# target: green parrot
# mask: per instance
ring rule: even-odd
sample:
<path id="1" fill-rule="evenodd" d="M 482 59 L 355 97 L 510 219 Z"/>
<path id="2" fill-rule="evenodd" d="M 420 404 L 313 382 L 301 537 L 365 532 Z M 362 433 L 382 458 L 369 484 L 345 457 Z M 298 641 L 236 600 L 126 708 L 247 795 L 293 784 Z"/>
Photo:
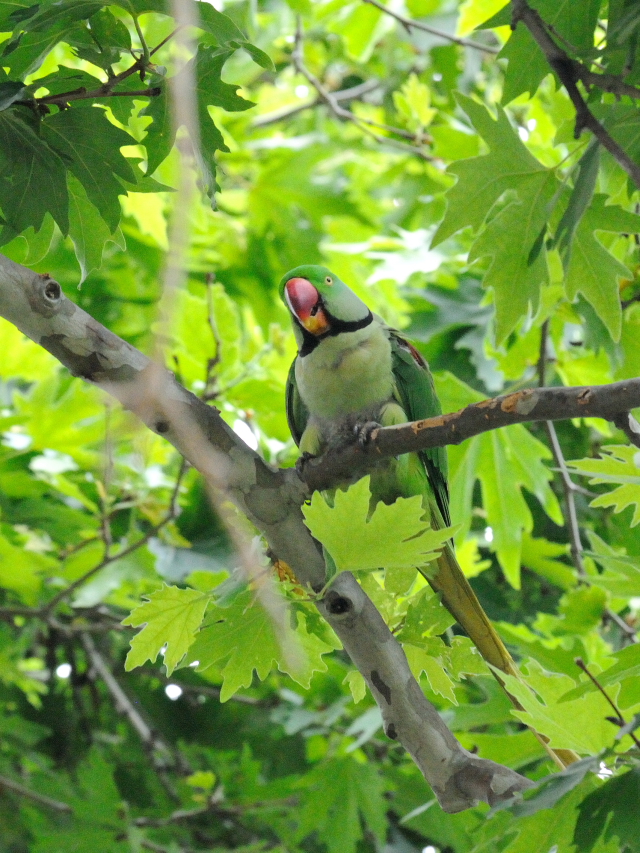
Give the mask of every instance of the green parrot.
<path id="1" fill-rule="evenodd" d="M 289 372 L 286 393 L 286 408 L 290 430 L 303 455 L 315 456 L 353 440 L 355 433 L 364 443 L 373 425 L 388 426 L 438 415 L 442 412 L 427 362 L 407 339 L 384 323 L 346 284 L 324 266 L 302 265 L 288 272 L 280 282 L 280 295 L 290 311 L 298 352 Z M 421 495 L 432 526 L 439 529 L 450 524 L 446 449 L 437 447 L 384 460 L 371 471 L 372 500 L 391 504 L 399 497 Z M 515 663 L 492 625 L 457 562 L 452 543 L 447 544 L 437 560 L 437 572 L 423 572 L 433 589 L 440 594 L 443 603 L 475 644 L 486 661 L 505 674 L 519 676 Z M 576 756 L 567 752 L 559 763 L 570 763 Z"/>
<path id="2" fill-rule="evenodd" d="M 415 347 L 398 332 L 387 326 L 347 285 L 325 267 L 306 264 L 289 271 L 280 282 L 281 293 L 290 313 L 299 352 L 289 371 L 286 394 L 287 416 L 290 430 L 303 455 L 315 456 L 353 440 L 354 432 L 364 441 L 371 424 L 390 426 L 441 414 L 441 409 L 427 363 Z M 399 497 L 421 496 L 433 527 L 450 526 L 446 448 L 437 447 L 382 461 L 371 473 L 372 500 L 391 504 Z M 510 675 L 515 673 L 513 662 L 456 561 L 452 545 L 442 550 L 436 576 L 427 575 L 430 585 L 442 595 L 442 601 L 491 664 Z"/>

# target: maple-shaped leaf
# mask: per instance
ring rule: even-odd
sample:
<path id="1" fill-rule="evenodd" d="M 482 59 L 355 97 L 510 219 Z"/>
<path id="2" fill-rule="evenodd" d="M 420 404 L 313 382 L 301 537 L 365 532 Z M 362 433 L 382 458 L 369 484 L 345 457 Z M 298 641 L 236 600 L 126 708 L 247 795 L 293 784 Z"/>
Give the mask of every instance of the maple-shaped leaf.
<path id="1" fill-rule="evenodd" d="M 619 279 L 632 277 L 630 271 L 596 239 L 596 231 L 608 231 L 618 233 L 637 233 L 640 229 L 640 216 L 627 211 L 616 205 L 606 205 L 607 196 L 596 195 L 580 221 L 573 239 L 565 284 L 567 296 L 572 302 L 580 292 L 592 306 L 609 331 L 614 341 L 619 341 L 621 332 L 622 312 L 619 295 Z"/>
<path id="2" fill-rule="evenodd" d="M 569 676 L 547 672 L 534 661 L 528 661 L 529 674 L 520 678 L 505 675 L 503 680 L 508 691 L 520 704 L 523 710 L 512 710 L 511 713 L 531 728 L 549 738 L 549 744 L 552 748 L 571 749 L 583 754 L 591 755 L 613 744 L 617 730 L 607 719 L 611 714 L 611 706 L 601 693 L 592 693 L 571 701 L 562 701 L 563 697 L 575 683 Z M 612 689 L 610 695 L 614 702 L 617 698 L 618 689 Z"/>
<path id="3" fill-rule="evenodd" d="M 297 835 L 300 840 L 315 832 L 330 853 L 355 853 L 359 842 L 363 837 L 363 828 L 368 829 L 381 843 L 384 839 L 387 823 L 386 815 L 388 808 L 383 795 L 383 782 L 372 762 L 361 762 L 352 757 L 337 757 L 319 764 L 303 781 L 304 785 Z"/>
<path id="4" fill-rule="evenodd" d="M 512 126 L 504 110 L 498 107 L 497 119 L 492 116 L 488 109 L 473 99 L 459 93 L 455 96 L 458 103 L 468 116 L 477 132 L 490 147 L 489 154 L 455 162 L 447 171 L 457 176 L 458 181 L 447 193 L 447 212 L 434 237 L 432 245 L 436 245 L 463 228 L 470 226 L 476 231 L 480 228 L 492 207 L 506 191 L 527 188 L 531 185 L 543 186 L 548 178 L 549 172 L 527 149 Z"/>
<path id="5" fill-rule="evenodd" d="M 441 549 L 452 536 L 452 528 L 432 529 L 426 520 L 421 496 L 399 499 L 392 505 L 378 503 L 369 519 L 371 494 L 368 475 L 345 491 L 336 491 L 332 506 L 320 492 L 314 493 L 310 505 L 302 507 L 306 525 L 314 537 L 324 545 L 339 571 L 358 571 L 382 568 L 396 569 L 422 566 L 437 557 Z"/>
<path id="6" fill-rule="evenodd" d="M 496 203 L 509 191 L 514 196 L 497 215 L 491 219 L 470 250 L 469 261 L 487 256 L 494 258 L 482 284 L 493 287 L 496 310 L 496 338 L 498 343 L 503 341 L 529 309 L 537 310 L 541 284 L 548 280 L 544 239 L 551 204 L 558 183 L 553 170 L 546 169 L 525 147 L 502 108 L 498 108 L 497 120 L 484 106 L 463 95 L 457 94 L 458 102 L 490 149 L 489 154 L 456 162 L 447 170 L 458 177 L 457 183 L 447 193 L 448 207 L 444 218 L 433 239 L 433 246 L 465 227 L 478 231 Z"/>
<path id="7" fill-rule="evenodd" d="M 468 99 L 460 99 L 460 104 L 467 112 L 477 130 L 492 148 L 490 154 L 457 163 L 449 169 L 459 176 L 459 181 L 449 192 L 450 207 L 434 239 L 435 243 L 467 224 L 478 230 L 494 205 L 507 190 L 515 191 L 514 198 L 491 220 L 472 246 L 469 255 L 469 262 L 487 256 L 493 258 L 483 282 L 484 286 L 493 288 L 496 311 L 496 339 L 499 344 L 511 332 L 521 317 L 527 314 L 530 305 L 535 312 L 539 301 L 540 287 L 548 278 L 545 249 L 543 243 L 550 203 L 555 193 L 557 181 L 552 171 L 545 169 L 527 150 L 513 129 L 504 111 L 500 110 L 495 122 L 485 108 Z"/>
<path id="8" fill-rule="evenodd" d="M 589 484 L 613 483 L 618 485 L 609 492 L 600 495 L 590 502 L 591 507 L 613 507 L 616 514 L 631 506 L 635 507 L 631 523 L 631 527 L 640 523 L 640 468 L 638 464 L 639 454 L 635 447 L 624 445 L 609 445 L 601 448 L 601 458 L 573 460 L 568 463 L 572 470 L 582 475 L 591 477 Z"/>
<path id="9" fill-rule="evenodd" d="M 184 589 L 164 584 L 162 588 L 148 596 L 148 601 L 135 609 L 121 624 L 144 628 L 131 640 L 130 649 L 125 662 L 125 669 L 130 670 L 143 664 L 146 660 L 155 661 L 159 652 L 165 646 L 164 661 L 168 676 L 172 673 L 192 645 L 210 599 L 210 595 L 191 589 Z"/>
<path id="10" fill-rule="evenodd" d="M 309 630 L 306 616 L 298 610 L 297 630 L 293 630 L 286 624 L 276 624 L 271 614 L 263 607 L 253 591 L 247 589 L 238 595 L 229 607 L 211 606 L 207 623 L 199 632 L 189 651 L 187 662 L 198 661 L 197 670 L 203 671 L 220 661 L 227 659 L 222 671 L 223 681 L 220 698 L 224 703 L 241 688 L 250 686 L 255 673 L 263 681 L 275 667 L 288 674 L 298 683 L 308 689 L 314 671 L 326 671 L 327 667 L 321 656 L 341 646 L 336 637 L 327 633 L 321 638 Z"/>

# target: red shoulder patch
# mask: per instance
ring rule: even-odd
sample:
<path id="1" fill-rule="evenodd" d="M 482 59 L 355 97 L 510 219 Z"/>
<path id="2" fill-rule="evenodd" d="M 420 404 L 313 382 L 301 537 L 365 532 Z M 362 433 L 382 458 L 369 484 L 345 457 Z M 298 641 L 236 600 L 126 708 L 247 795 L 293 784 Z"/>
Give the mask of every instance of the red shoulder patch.
<path id="1" fill-rule="evenodd" d="M 415 362 L 422 368 L 427 369 L 428 367 L 427 362 L 419 351 L 408 341 L 404 341 Z"/>

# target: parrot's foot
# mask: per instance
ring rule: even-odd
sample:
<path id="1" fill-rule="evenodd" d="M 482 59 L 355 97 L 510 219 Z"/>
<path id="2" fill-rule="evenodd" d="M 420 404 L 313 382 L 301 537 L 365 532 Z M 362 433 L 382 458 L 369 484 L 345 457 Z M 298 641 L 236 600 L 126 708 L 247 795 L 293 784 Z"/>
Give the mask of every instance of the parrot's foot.
<path id="1" fill-rule="evenodd" d="M 374 431 L 381 428 L 381 424 L 375 421 L 369 421 L 364 423 L 354 425 L 354 433 L 357 439 L 357 442 L 360 447 L 364 449 L 368 444 Z"/>
<path id="2" fill-rule="evenodd" d="M 297 472 L 301 479 L 304 479 L 304 469 L 306 465 L 309 460 L 315 458 L 314 454 L 304 451 L 300 455 L 296 461 L 295 466 Z"/>

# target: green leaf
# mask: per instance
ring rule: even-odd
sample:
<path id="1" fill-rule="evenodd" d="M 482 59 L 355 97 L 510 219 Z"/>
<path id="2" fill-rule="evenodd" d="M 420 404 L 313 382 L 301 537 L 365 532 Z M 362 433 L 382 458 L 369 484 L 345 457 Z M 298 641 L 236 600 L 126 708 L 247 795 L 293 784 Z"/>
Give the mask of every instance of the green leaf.
<path id="1" fill-rule="evenodd" d="M 473 261 L 485 257 L 491 257 L 491 263 L 483 281 L 483 286 L 493 288 L 496 313 L 496 344 L 500 346 L 515 328 L 519 320 L 530 312 L 536 313 L 539 306 L 541 286 L 549 280 L 544 239 L 549 212 L 549 206 L 555 192 L 556 180 L 552 172 L 536 174 L 527 182 L 520 180 L 517 187 L 518 195 L 516 200 L 506 205 L 489 223 L 474 243 L 469 253 L 469 260 Z"/>
<path id="2" fill-rule="evenodd" d="M 74 29 L 73 23 L 72 25 L 48 29 L 38 32 L 30 32 L 22 33 L 0 46 L 2 66 L 8 67 L 12 77 L 22 79 L 35 72 L 40 67 L 50 51 Z"/>
<path id="3" fill-rule="evenodd" d="M 618 342 L 621 332 L 621 311 L 618 279 L 631 277 L 629 270 L 606 249 L 595 237 L 596 231 L 633 232 L 640 230 L 640 217 L 614 205 L 606 205 L 607 197 L 603 195 L 595 195 L 591 206 L 585 213 L 576 231 L 566 275 L 566 289 L 568 298 L 572 300 L 581 292 L 604 323 L 613 339 Z"/>
<path id="4" fill-rule="evenodd" d="M 230 42 L 239 41 L 244 41 L 245 37 L 243 33 L 230 17 L 215 9 L 210 3 L 204 2 L 198 2 L 196 5 L 200 27 L 207 32 L 213 35 L 218 43 L 223 46 Z"/>
<path id="5" fill-rule="evenodd" d="M 527 792 L 525 801 L 512 804 L 506 802 L 497 806 L 495 811 L 508 808 L 517 816 L 530 816 L 540 811 L 552 808 L 568 793 L 582 783 L 588 773 L 596 773 L 600 768 L 602 758 L 601 754 L 579 760 L 570 765 L 565 769 L 545 777 L 538 781 L 535 788 Z"/>
<path id="6" fill-rule="evenodd" d="M 506 430 L 492 431 L 473 438 L 460 447 L 449 448 L 451 501 L 451 514 L 453 519 L 464 519 L 470 525 L 473 509 L 473 493 L 476 480 L 481 480 L 483 506 L 487 514 L 487 524 L 493 532 L 492 546 L 509 582 L 518 588 L 520 580 L 522 538 L 531 532 L 533 524 L 531 513 L 523 494 L 523 488 L 535 495 L 549 517 L 558 524 L 562 523 L 562 514 L 556 498 L 548 483 L 553 477 L 542 461 L 551 458 L 549 450 L 522 425 L 515 425 Z M 434 375 L 436 390 L 444 411 L 455 411 L 485 398 L 449 372 Z"/>
<path id="7" fill-rule="evenodd" d="M 513 710 L 512 714 L 538 732 L 548 737 L 551 748 L 572 749 L 579 753 L 591 755 L 614 743 L 617 728 L 606 719 L 611 715 L 611 706 L 601 693 L 593 693 L 571 701 L 558 701 L 572 681 L 568 677 L 546 672 L 532 662 L 528 663 L 530 674 L 524 677 L 524 682 L 512 676 L 505 676 L 504 680 L 509 691 L 520 703 L 524 710 Z M 618 692 L 612 690 L 610 696 L 615 702 Z"/>
<path id="8" fill-rule="evenodd" d="M 631 853 L 640 853 L 640 836 L 638 832 L 637 811 L 635 807 L 640 801 L 640 767 L 634 767 L 626 773 L 608 780 L 600 787 L 587 796 L 578 806 L 579 816 L 574 835 L 574 842 L 580 851 L 587 853 L 594 850 L 597 840 L 602 836 L 606 842 L 616 837 L 622 846 Z"/>
<path id="9" fill-rule="evenodd" d="M 16 234 L 31 226 L 39 231 L 46 213 L 50 213 L 64 234 L 68 233 L 68 200 L 64 163 L 58 155 L 38 133 L 38 124 L 24 107 L 0 111 L 0 208 L 5 219 Z"/>
<path id="10" fill-rule="evenodd" d="M 233 51 L 219 51 L 199 45 L 197 55 L 192 61 L 197 100 L 200 135 L 200 145 L 197 150 L 199 164 L 203 177 L 204 190 L 213 203 L 215 198 L 216 186 L 215 174 L 216 170 L 215 154 L 216 150 L 227 151 L 228 149 L 220 132 L 209 112 L 209 106 L 221 106 L 227 111 L 241 111 L 250 108 L 253 104 L 237 95 L 237 86 L 224 83 L 221 79 L 222 67 Z"/>
<path id="11" fill-rule="evenodd" d="M 448 170 L 458 178 L 457 183 L 447 193 L 447 212 L 433 239 L 432 245 L 436 245 L 463 228 L 469 226 L 478 231 L 495 202 L 508 190 L 519 191 L 522 186 L 527 196 L 533 198 L 546 183 L 548 178 L 548 170 L 530 154 L 516 133 L 503 109 L 498 108 L 496 120 L 483 105 L 466 96 L 459 93 L 455 96 L 459 105 L 467 114 L 477 132 L 489 146 L 490 154 L 455 162 Z"/>
<path id="12" fill-rule="evenodd" d="M 23 98 L 25 91 L 24 83 L 11 81 L 7 81 L 0 83 L 0 111 L 6 110 L 9 107 L 17 100 Z"/>
<path id="13" fill-rule="evenodd" d="M 454 624 L 455 620 L 441 603 L 437 594 L 426 586 L 417 594 L 412 597 L 400 630 L 395 633 L 401 643 L 412 643 L 420 648 L 426 636 L 432 637 L 443 633 Z"/>
<path id="14" fill-rule="evenodd" d="M 633 644 L 615 652 L 612 656 L 617 663 L 598 673 L 597 678 L 600 685 L 605 688 L 614 685 L 622 685 L 625 680 L 635 680 L 640 678 L 640 644 Z M 589 678 L 565 694 L 562 700 L 570 700 L 598 690 L 598 688 Z"/>
<path id="15" fill-rule="evenodd" d="M 327 671 L 322 656 L 337 647 L 337 641 L 329 637 L 329 643 L 309 632 L 306 617 L 299 612 L 296 632 L 287 625 L 275 624 L 273 616 L 260 603 L 252 591 L 246 589 L 227 607 L 211 606 L 206 624 L 199 632 L 190 650 L 187 662 L 198 661 L 197 671 L 204 671 L 219 661 L 228 659 L 222 671 L 223 682 L 220 699 L 224 703 L 241 688 L 251 686 L 254 670 L 259 680 L 264 680 L 275 666 L 292 677 L 297 682 L 307 689 L 314 671 Z"/>
<path id="16" fill-rule="evenodd" d="M 22 602 L 28 605 L 35 605 L 44 577 L 53 573 L 58 564 L 56 560 L 48 556 L 15 545 L 3 536 L 0 536 L 0 588 L 14 592 Z"/>
<path id="17" fill-rule="evenodd" d="M 581 475 L 590 477 L 589 484 L 616 483 L 620 485 L 592 500 L 589 506 L 596 507 L 613 507 L 616 514 L 631 506 L 635 507 L 631 522 L 632 527 L 640 523 L 640 470 L 637 463 L 638 450 L 632 446 L 609 445 L 601 448 L 601 459 L 591 459 L 573 460 L 567 463 L 572 470 Z"/>
<path id="18" fill-rule="evenodd" d="M 541 284 L 547 281 L 548 277 L 543 239 L 549 214 L 549 207 L 556 191 L 557 181 L 552 170 L 547 170 L 528 151 L 511 125 L 504 110 L 498 107 L 498 117 L 495 121 L 487 109 L 468 97 L 457 94 L 458 103 L 466 112 L 475 128 L 489 146 L 490 154 L 456 162 L 447 170 L 458 177 L 457 184 L 447 192 L 447 212 L 433 239 L 434 246 L 464 227 L 470 226 L 477 232 L 496 203 L 508 190 L 516 195 L 491 219 L 470 250 L 469 261 L 487 256 L 493 259 L 483 283 L 485 287 L 493 287 L 496 310 L 496 340 L 499 345 L 515 327 L 520 318 L 538 307 Z"/>
<path id="19" fill-rule="evenodd" d="M 140 111 L 140 116 L 152 118 L 152 122 L 146 129 L 146 135 L 143 140 L 147 153 L 147 175 L 151 175 L 166 158 L 172 149 L 175 137 L 175 130 L 171 110 L 170 95 L 168 85 Z"/>
<path id="20" fill-rule="evenodd" d="M 104 248 L 109 240 L 116 242 L 103 218 L 95 207 L 89 200 L 83 186 L 71 173 L 67 175 L 67 184 L 69 195 L 69 235 L 73 243 L 81 272 L 80 284 L 84 281 L 91 272 L 101 268 Z"/>
<path id="21" fill-rule="evenodd" d="M 296 835 L 301 840 L 315 833 L 321 842 L 325 844 L 329 853 L 356 853 L 356 849 L 365 829 L 372 833 L 381 843 L 384 839 L 387 825 L 383 781 L 372 763 L 363 763 L 351 757 L 339 757 L 319 764 L 305 780 L 302 792 L 302 806 L 298 814 L 299 824 Z"/>
<path id="22" fill-rule="evenodd" d="M 520 586 L 522 536 L 531 532 L 533 520 L 523 494 L 523 487 L 535 495 L 548 513 L 558 524 L 562 517 L 556 498 L 549 485 L 551 474 L 541 460 L 552 458 L 550 451 L 522 425 L 515 425 L 509 430 L 492 431 L 474 439 L 479 444 L 477 475 L 482 487 L 482 501 L 487 513 L 487 520 L 493 531 L 492 547 L 495 551 L 507 579 L 516 590 Z"/>
<path id="23" fill-rule="evenodd" d="M 567 590 L 572 588 L 575 584 L 575 571 L 565 562 L 561 562 L 558 557 L 568 557 L 569 551 L 569 546 L 544 539 L 531 537 L 526 531 L 522 538 L 522 548 L 521 559 L 522 565 L 561 588 Z"/>
<path id="24" fill-rule="evenodd" d="M 125 664 L 125 669 L 129 671 L 149 660 L 153 663 L 161 649 L 165 646 L 164 659 L 167 675 L 171 674 L 186 654 L 193 642 L 203 619 L 205 611 L 210 600 L 210 596 L 195 590 L 172 587 L 163 584 L 162 588 L 148 596 L 148 601 L 135 609 L 121 624 L 144 628 L 131 640 L 130 649 Z"/>
<path id="25" fill-rule="evenodd" d="M 101 108 L 77 107 L 59 112 L 43 122 L 43 136 L 52 148 L 62 155 L 68 168 L 82 185 L 89 199 L 101 215 L 112 233 L 120 221 L 120 206 L 118 196 L 125 192 L 117 177 L 135 183 L 135 178 L 131 166 L 120 150 L 122 146 L 134 144 L 135 140 L 128 134 L 110 123 Z"/>
<path id="26" fill-rule="evenodd" d="M 393 93 L 393 99 L 396 109 L 404 119 L 408 127 L 415 131 L 428 127 L 438 111 L 430 106 L 431 98 L 430 90 L 425 84 L 420 82 L 416 74 L 411 74 L 400 89 Z"/>
<path id="27" fill-rule="evenodd" d="M 425 675 L 433 692 L 442 696 L 453 704 L 457 704 L 454 691 L 454 682 L 445 670 L 446 646 L 440 638 L 432 638 L 422 643 L 422 648 L 412 645 L 405 647 L 405 653 L 412 672 L 416 679 L 420 679 L 421 675 Z"/>
<path id="28" fill-rule="evenodd" d="M 520 21 L 515 31 L 501 52 L 500 56 L 507 58 L 509 62 L 505 80 L 503 103 L 508 103 L 527 90 L 533 96 L 544 77 L 551 72 L 549 64 L 540 48 L 523 23 Z M 601 4 L 600 0 L 585 0 L 581 5 L 581 14 L 575 14 L 575 5 L 568 0 L 536 0 L 534 7 L 548 27 L 552 27 L 562 43 L 569 45 L 573 51 L 581 49 L 588 50 L 593 48 L 594 30 L 597 22 Z"/>
<path id="29" fill-rule="evenodd" d="M 306 524 L 313 536 L 325 546 L 339 571 L 363 571 L 381 568 L 404 568 L 421 566 L 433 560 L 452 535 L 450 527 L 434 531 L 424 519 L 425 513 L 421 497 L 399 498 L 392 506 L 379 502 L 369 518 L 371 495 L 369 485 L 370 477 L 365 477 L 345 491 L 337 489 L 332 504 L 319 492 L 314 493 L 310 504 L 302 507 Z"/>
<path id="30" fill-rule="evenodd" d="M 600 164 L 600 145 L 595 139 L 590 144 L 577 165 L 577 175 L 569 201 L 556 230 L 554 241 L 563 257 L 563 263 L 566 271 L 570 258 L 572 242 L 576 229 L 592 200 Z"/>

